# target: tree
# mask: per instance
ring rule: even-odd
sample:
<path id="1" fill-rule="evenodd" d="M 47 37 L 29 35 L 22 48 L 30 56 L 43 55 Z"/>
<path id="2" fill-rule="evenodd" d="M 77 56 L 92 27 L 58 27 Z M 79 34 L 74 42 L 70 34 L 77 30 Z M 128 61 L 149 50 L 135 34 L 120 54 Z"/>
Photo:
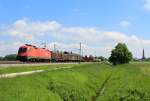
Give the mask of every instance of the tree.
<path id="1" fill-rule="evenodd" d="M 119 44 L 115 47 L 116 48 L 112 50 L 111 55 L 109 58 L 109 60 L 112 64 L 113 62 L 113 65 L 122 64 L 129 63 L 132 59 L 132 54 L 128 49 L 126 45 L 127 44 L 121 43 L 117 43 Z"/>
<path id="2" fill-rule="evenodd" d="M 10 61 L 15 61 L 16 60 L 16 56 L 18 55 L 15 54 L 11 54 L 7 55 L 2 59 Z"/>
<path id="3" fill-rule="evenodd" d="M 3 59 L 3 57 L 0 57 L 0 61 L 4 60 Z"/>
<path id="4" fill-rule="evenodd" d="M 102 61 L 107 61 L 107 58 L 106 58 L 102 56 L 98 57 L 96 57 Z"/>

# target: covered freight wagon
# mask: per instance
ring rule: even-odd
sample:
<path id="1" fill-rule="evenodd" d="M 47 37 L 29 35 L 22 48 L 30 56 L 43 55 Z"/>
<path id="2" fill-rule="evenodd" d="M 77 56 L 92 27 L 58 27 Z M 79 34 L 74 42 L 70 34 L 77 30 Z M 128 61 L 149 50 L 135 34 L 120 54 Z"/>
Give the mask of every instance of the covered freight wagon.
<path id="1" fill-rule="evenodd" d="M 82 57 L 78 54 L 77 54 L 70 52 L 64 52 L 54 51 L 56 52 L 52 52 L 52 61 L 57 62 L 75 62 L 80 60 L 81 58 Z"/>

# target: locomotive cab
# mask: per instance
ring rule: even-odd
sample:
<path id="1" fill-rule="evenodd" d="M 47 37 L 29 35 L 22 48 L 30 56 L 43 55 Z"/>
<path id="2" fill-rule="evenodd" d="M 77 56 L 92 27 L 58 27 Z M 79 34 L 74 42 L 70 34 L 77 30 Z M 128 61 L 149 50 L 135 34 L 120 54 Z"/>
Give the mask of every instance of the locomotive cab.
<path id="1" fill-rule="evenodd" d="M 22 48 L 19 48 L 18 54 L 23 53 L 25 53 L 27 50 L 27 48 L 26 48 L 20 47 Z"/>
<path id="2" fill-rule="evenodd" d="M 18 51 L 17 60 L 24 61 L 28 60 L 27 59 L 27 55 L 26 57 L 27 53 L 26 55 L 27 51 L 27 47 L 20 47 Z"/>

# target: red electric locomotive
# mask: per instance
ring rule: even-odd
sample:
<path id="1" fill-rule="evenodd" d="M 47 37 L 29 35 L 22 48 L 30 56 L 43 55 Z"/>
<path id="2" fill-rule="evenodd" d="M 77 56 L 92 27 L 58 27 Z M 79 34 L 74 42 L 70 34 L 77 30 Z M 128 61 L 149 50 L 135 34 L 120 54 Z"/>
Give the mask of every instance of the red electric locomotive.
<path id="1" fill-rule="evenodd" d="M 41 62 L 46 61 L 50 61 L 51 59 L 52 52 L 44 48 L 39 48 L 35 46 L 27 44 L 26 44 L 22 46 L 21 46 L 18 51 L 17 60 L 24 61 L 33 61 L 31 62 L 38 61 L 43 61 Z"/>

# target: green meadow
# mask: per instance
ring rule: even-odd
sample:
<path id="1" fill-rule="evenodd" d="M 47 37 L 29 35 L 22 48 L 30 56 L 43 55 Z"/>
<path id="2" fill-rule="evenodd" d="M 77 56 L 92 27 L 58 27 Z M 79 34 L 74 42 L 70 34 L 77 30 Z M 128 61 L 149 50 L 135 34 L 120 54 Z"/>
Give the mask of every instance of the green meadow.
<path id="1" fill-rule="evenodd" d="M 40 73 L 33 74 L 25 76 L 20 76 L 13 78 L 0 78 L 0 101 L 150 101 L 150 63 L 140 63 L 136 62 L 138 63 L 133 63 L 122 65 L 115 66 L 115 67 L 109 64 L 103 63 L 77 64 L 75 65 L 71 64 L 47 66 L 40 66 L 36 68 L 43 69 L 41 68 L 46 69 L 58 67 L 61 68 L 61 66 L 70 66 L 73 68 L 65 69 L 61 69 L 53 71 L 48 71 Z M 13 71 L 13 67 L 12 70 L 9 70 L 9 67 L 4 70 L 1 70 L 1 73 L 7 73 L 23 71 L 28 71 L 28 69 L 26 70 L 16 67 Z M 31 67 L 33 68 L 29 70 L 35 70 L 35 67 Z"/>
<path id="2" fill-rule="evenodd" d="M 78 65 L 76 64 L 48 64 L 50 65 L 38 66 L 18 66 L 14 67 L 16 66 L 12 67 L 0 67 L 0 74 L 12 73 L 25 72 L 37 70 L 45 70 L 57 68 L 67 67 Z"/>

